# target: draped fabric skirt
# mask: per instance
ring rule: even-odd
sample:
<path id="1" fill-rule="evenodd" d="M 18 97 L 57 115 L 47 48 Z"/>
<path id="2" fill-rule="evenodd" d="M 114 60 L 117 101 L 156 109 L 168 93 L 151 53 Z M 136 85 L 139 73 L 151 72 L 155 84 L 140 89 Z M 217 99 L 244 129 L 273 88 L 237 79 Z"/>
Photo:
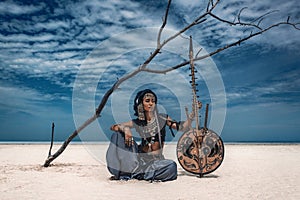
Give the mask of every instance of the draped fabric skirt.
<path id="1" fill-rule="evenodd" d="M 109 171 L 113 176 L 117 180 L 124 180 L 135 179 L 151 181 L 169 181 L 177 179 L 177 165 L 173 160 L 165 159 L 162 157 L 157 157 L 149 156 L 148 154 L 140 152 L 137 144 L 135 141 L 131 147 L 126 146 L 125 143 L 124 133 L 116 132 L 111 136 L 111 141 L 106 154 L 107 167 Z"/>

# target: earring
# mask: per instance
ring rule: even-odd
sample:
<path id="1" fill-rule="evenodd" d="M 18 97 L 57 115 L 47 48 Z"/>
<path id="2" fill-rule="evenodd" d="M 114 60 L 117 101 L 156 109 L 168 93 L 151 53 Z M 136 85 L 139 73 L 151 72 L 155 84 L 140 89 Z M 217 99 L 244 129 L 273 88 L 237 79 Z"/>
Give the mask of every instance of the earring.
<path id="1" fill-rule="evenodd" d="M 141 102 L 137 107 L 138 112 L 138 116 L 139 120 L 145 120 L 144 110 L 143 105 Z"/>

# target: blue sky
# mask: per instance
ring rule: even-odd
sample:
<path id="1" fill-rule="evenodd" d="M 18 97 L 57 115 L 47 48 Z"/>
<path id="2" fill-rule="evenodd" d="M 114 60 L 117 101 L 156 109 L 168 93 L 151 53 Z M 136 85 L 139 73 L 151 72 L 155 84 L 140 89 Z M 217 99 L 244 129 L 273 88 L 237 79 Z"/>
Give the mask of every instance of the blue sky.
<path id="1" fill-rule="evenodd" d="M 90 117 L 105 91 L 119 78 L 135 69 L 148 57 L 155 46 L 157 31 L 161 24 L 167 1 L 92 0 L 88 1 L 10 1 L 0 1 L 0 117 L 0 141 L 49 141 L 51 132 L 51 122 L 55 123 L 55 140 L 64 140 L 85 120 Z M 300 31 L 288 26 L 281 26 L 248 41 L 239 46 L 226 50 L 205 61 L 197 62 L 199 73 L 199 94 L 201 102 L 212 104 L 210 124 L 217 129 L 222 138 L 226 142 L 246 141 L 251 142 L 300 142 Z M 100 118 L 84 131 L 77 140 L 97 139 L 106 140 L 110 133 L 107 129 L 111 124 L 125 120 L 132 115 L 132 99 L 138 89 L 149 87 L 158 94 L 160 110 L 168 113 L 175 119 L 184 121 L 184 106 L 192 101 L 188 83 L 188 66 L 164 76 L 144 73 L 122 85 L 120 91 L 116 91 L 109 100 Z M 296 0 L 289 1 L 273 0 L 260 1 L 256 0 L 234 1 L 221 1 L 214 13 L 229 20 L 233 20 L 241 7 L 248 7 L 242 14 L 242 20 L 250 20 L 272 10 L 280 10 L 262 22 L 262 26 L 291 17 L 291 22 L 300 22 L 300 7 Z M 240 28 L 231 27 L 209 18 L 205 23 L 186 32 L 184 36 L 194 35 L 195 48 L 201 46 L 207 53 L 249 34 Z M 189 23 L 204 9 L 206 4 L 204 0 L 174 0 L 171 9 L 165 37 Z M 168 50 L 154 60 L 149 67 L 157 68 L 173 66 L 187 59 L 188 42 L 175 41 Z M 218 105 L 221 100 L 227 107 L 220 111 Z M 223 93 L 227 96 L 217 96 Z"/>

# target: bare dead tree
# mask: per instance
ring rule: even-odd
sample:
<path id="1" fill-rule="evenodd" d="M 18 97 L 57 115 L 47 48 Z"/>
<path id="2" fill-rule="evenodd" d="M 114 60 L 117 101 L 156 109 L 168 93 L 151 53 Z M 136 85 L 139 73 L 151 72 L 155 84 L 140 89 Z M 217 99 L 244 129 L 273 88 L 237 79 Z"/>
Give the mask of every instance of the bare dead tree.
<path id="1" fill-rule="evenodd" d="M 151 73 L 164 74 L 190 64 L 191 60 L 194 61 L 198 61 L 209 57 L 219 53 L 231 47 L 239 45 L 244 42 L 252 38 L 262 34 L 276 27 L 284 25 L 292 26 L 294 29 L 300 30 L 298 26 L 300 23 L 296 23 L 290 22 L 290 17 L 287 17 L 287 20 L 278 22 L 263 28 L 262 24 L 261 26 L 263 20 L 271 14 L 277 11 L 272 11 L 268 12 L 261 16 L 255 19 L 250 22 L 244 22 L 241 20 L 242 12 L 247 8 L 242 8 L 238 13 L 237 17 L 232 21 L 224 19 L 213 13 L 220 0 L 209 0 L 204 13 L 200 15 L 192 22 L 174 34 L 163 41 L 161 41 L 161 36 L 167 23 L 169 13 L 171 4 L 171 0 L 168 0 L 168 2 L 162 22 L 162 24 L 158 32 L 156 48 L 144 62 L 144 63 L 137 67 L 137 69 L 125 75 L 116 81 L 112 87 L 106 92 L 102 99 L 93 116 L 88 119 L 76 130 L 67 138 L 57 152 L 52 155 L 49 154 L 46 160 L 45 159 L 44 167 L 48 167 L 52 161 L 56 159 L 66 148 L 71 141 L 86 127 L 94 121 L 99 117 L 109 98 L 112 93 L 125 81 L 129 79 L 137 74 L 141 72 L 147 72 Z M 199 57 L 197 53 L 193 59 L 190 59 L 175 66 L 170 67 L 165 69 L 154 70 L 154 69 L 147 68 L 148 64 L 159 54 L 165 45 L 173 40 L 193 27 L 203 23 L 210 17 L 213 19 L 229 25 L 235 27 L 254 28 L 255 31 L 244 37 L 217 49 Z M 199 52 L 202 50 L 200 48 Z"/>

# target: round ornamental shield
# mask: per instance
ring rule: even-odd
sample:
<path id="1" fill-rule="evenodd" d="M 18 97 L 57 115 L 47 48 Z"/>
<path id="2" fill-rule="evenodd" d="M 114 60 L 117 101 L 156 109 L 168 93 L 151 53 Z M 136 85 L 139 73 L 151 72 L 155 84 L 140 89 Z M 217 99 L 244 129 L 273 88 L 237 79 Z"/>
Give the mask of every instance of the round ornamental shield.
<path id="1" fill-rule="evenodd" d="M 198 174 L 201 176 L 212 172 L 218 168 L 221 164 L 223 160 L 224 156 L 224 145 L 222 140 L 214 131 L 207 129 L 203 128 L 199 130 L 195 129 L 192 129 L 186 132 L 182 135 L 178 141 L 177 146 L 177 158 L 179 162 L 183 169 L 189 172 L 194 174 Z"/>

